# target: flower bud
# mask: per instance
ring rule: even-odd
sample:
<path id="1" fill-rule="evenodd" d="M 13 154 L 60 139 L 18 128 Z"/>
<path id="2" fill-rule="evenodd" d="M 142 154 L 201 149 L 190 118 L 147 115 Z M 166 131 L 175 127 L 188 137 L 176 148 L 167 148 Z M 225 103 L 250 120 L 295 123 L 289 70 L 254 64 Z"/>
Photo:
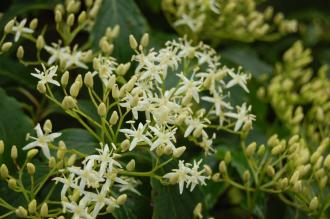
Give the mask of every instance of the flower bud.
<path id="1" fill-rule="evenodd" d="M 299 177 L 299 171 L 295 171 L 292 176 L 291 175 L 290 182 L 291 184 L 295 184 L 299 179 L 300 175 Z"/>
<path id="2" fill-rule="evenodd" d="M 37 207 L 37 202 L 34 198 L 28 205 L 28 209 L 29 213 L 33 214 L 36 213 Z"/>
<path id="3" fill-rule="evenodd" d="M 225 163 L 228 164 L 230 163 L 232 158 L 231 153 L 230 151 L 227 151 L 224 158 Z"/>
<path id="4" fill-rule="evenodd" d="M 295 135 L 290 138 L 288 143 L 290 144 L 288 145 L 291 145 L 295 143 L 299 140 L 299 135 Z"/>
<path id="5" fill-rule="evenodd" d="M 39 92 L 43 94 L 44 92 L 45 94 L 47 90 L 45 84 L 43 82 L 39 81 L 37 85 L 37 89 Z"/>
<path id="6" fill-rule="evenodd" d="M 62 20 L 62 16 L 63 18 L 62 14 L 60 10 L 56 10 L 55 13 L 55 21 L 56 23 L 60 23 Z"/>
<path id="7" fill-rule="evenodd" d="M 203 218 L 202 213 L 202 204 L 200 201 L 195 207 L 193 211 L 193 214 L 195 218 L 203 219 L 201 218 Z"/>
<path id="8" fill-rule="evenodd" d="M 18 156 L 18 151 L 16 145 L 13 145 L 11 148 L 11 158 L 14 160 L 16 160 Z"/>
<path id="9" fill-rule="evenodd" d="M 45 41 L 43 36 L 41 35 L 39 35 L 36 42 L 36 47 L 38 50 L 42 49 L 45 45 Z"/>
<path id="10" fill-rule="evenodd" d="M 212 181 L 217 182 L 220 180 L 220 173 L 216 173 L 212 176 L 211 180 L 212 178 Z"/>
<path id="11" fill-rule="evenodd" d="M 38 149 L 30 149 L 27 154 L 27 159 L 29 160 L 33 158 L 38 152 Z"/>
<path id="12" fill-rule="evenodd" d="M 24 56 L 24 50 L 23 46 L 19 46 L 17 50 L 17 51 L 16 55 L 18 59 L 22 59 Z"/>
<path id="13" fill-rule="evenodd" d="M 157 150 L 155 151 L 157 156 L 160 157 L 164 154 L 164 147 L 163 146 L 159 146 L 155 149 Z"/>
<path id="14" fill-rule="evenodd" d="M 226 164 L 225 161 L 221 161 L 219 164 L 219 169 L 220 173 L 225 174 L 226 174 L 227 170 Z"/>
<path id="15" fill-rule="evenodd" d="M 258 156 L 263 156 L 265 152 L 265 145 L 263 144 L 261 145 L 260 145 L 257 152 Z"/>
<path id="16" fill-rule="evenodd" d="M 309 205 L 309 209 L 313 211 L 317 209 L 319 205 L 319 202 L 318 197 L 314 196 Z"/>
<path id="17" fill-rule="evenodd" d="M 48 119 L 47 119 L 44 124 L 43 129 L 45 133 L 51 133 L 52 131 L 52 124 L 50 120 Z"/>
<path id="18" fill-rule="evenodd" d="M 79 81 L 75 81 L 70 88 L 70 95 L 74 98 L 76 98 L 78 95 L 80 91 L 81 85 Z"/>
<path id="19" fill-rule="evenodd" d="M 6 42 L 2 45 L 1 50 L 1 52 L 7 52 L 12 46 L 12 42 Z"/>
<path id="20" fill-rule="evenodd" d="M 283 190 L 287 188 L 288 184 L 288 180 L 286 177 L 282 179 L 279 181 L 279 188 Z"/>
<path id="21" fill-rule="evenodd" d="M 116 70 L 117 74 L 122 76 L 126 74 L 130 67 L 131 63 L 129 62 L 125 64 L 122 64 L 118 65 L 118 66 Z"/>
<path id="22" fill-rule="evenodd" d="M 92 73 L 91 72 L 87 72 L 85 75 L 84 80 L 84 82 L 87 87 L 92 89 L 94 84 L 93 77 Z"/>
<path id="23" fill-rule="evenodd" d="M 66 110 L 73 108 L 76 106 L 76 102 L 73 97 L 69 96 L 65 96 L 62 102 L 62 107 Z"/>
<path id="24" fill-rule="evenodd" d="M 330 169 L 330 154 L 328 154 L 325 159 L 323 164 L 326 168 Z"/>
<path id="25" fill-rule="evenodd" d="M 30 22 L 29 27 L 29 28 L 35 30 L 37 28 L 38 24 L 38 20 L 39 19 L 35 18 Z"/>
<path id="26" fill-rule="evenodd" d="M 6 164 L 2 164 L 0 168 L 0 174 L 1 178 L 5 179 L 9 176 L 9 172 L 7 167 Z"/>
<path id="27" fill-rule="evenodd" d="M 15 23 L 15 19 L 13 19 L 8 22 L 7 23 L 4 28 L 5 35 L 6 34 L 11 33 L 14 25 Z"/>
<path id="28" fill-rule="evenodd" d="M 273 177 L 275 174 L 275 169 L 270 165 L 269 164 L 266 168 L 266 172 L 268 176 Z"/>
<path id="29" fill-rule="evenodd" d="M 207 164 L 203 165 L 204 170 L 207 175 L 210 176 L 212 175 L 212 170 L 209 165 L 205 165 Z"/>
<path id="30" fill-rule="evenodd" d="M 69 72 L 67 71 L 62 75 L 61 80 L 61 85 L 65 88 L 67 86 L 69 78 Z"/>
<path id="31" fill-rule="evenodd" d="M 267 145 L 269 145 L 271 147 L 273 147 L 279 144 L 279 142 L 277 134 L 272 135 L 269 139 L 268 138 Z"/>
<path id="32" fill-rule="evenodd" d="M 78 17 L 78 24 L 80 25 L 85 21 L 87 16 L 86 11 L 82 11 Z"/>
<path id="33" fill-rule="evenodd" d="M 126 164 L 126 169 L 129 171 L 133 171 L 135 168 L 135 161 L 133 158 L 132 161 L 131 159 L 127 165 Z"/>
<path id="34" fill-rule="evenodd" d="M 40 216 L 43 217 L 47 217 L 48 213 L 48 206 L 46 202 L 42 204 L 40 211 Z"/>
<path id="35" fill-rule="evenodd" d="M 69 158 L 67 162 L 67 166 L 71 166 L 74 165 L 74 164 L 76 160 L 77 155 L 76 154 L 72 154 Z"/>
<path id="36" fill-rule="evenodd" d="M 140 41 L 140 43 L 143 47 L 147 47 L 149 43 L 149 34 L 147 33 L 145 33 L 142 37 Z"/>
<path id="37" fill-rule="evenodd" d="M 49 159 L 48 164 L 49 168 L 52 169 L 56 167 L 56 161 L 55 157 L 51 156 Z"/>
<path id="38" fill-rule="evenodd" d="M 328 180 L 328 176 L 324 176 L 320 179 L 319 184 L 320 189 L 324 189 L 326 187 Z"/>
<path id="39" fill-rule="evenodd" d="M 106 106 L 103 102 L 101 103 L 100 104 L 97 109 L 98 114 L 102 117 L 106 116 L 107 112 Z"/>
<path id="40" fill-rule="evenodd" d="M 283 144 L 281 143 L 276 146 L 271 150 L 271 154 L 275 156 L 283 152 L 284 148 L 285 149 Z"/>
<path id="41" fill-rule="evenodd" d="M 116 76 L 115 75 L 111 75 L 109 79 L 107 84 L 107 88 L 112 89 L 114 85 L 116 82 Z"/>
<path id="42" fill-rule="evenodd" d="M 138 44 L 134 36 L 133 35 L 129 35 L 129 41 L 130 47 L 134 50 L 136 50 L 138 46 Z"/>
<path id="43" fill-rule="evenodd" d="M 245 152 L 247 156 L 248 157 L 249 157 L 253 156 L 256 150 L 256 142 L 252 142 L 254 143 L 249 144 L 246 149 Z"/>
<path id="44" fill-rule="evenodd" d="M 17 185 L 17 183 L 15 179 L 12 178 L 8 180 L 8 187 L 12 189 L 16 189 Z"/>
<path id="45" fill-rule="evenodd" d="M 174 158 L 178 158 L 182 156 L 181 155 L 185 152 L 186 148 L 185 146 L 180 146 L 182 147 L 175 148 L 173 152 L 173 156 Z"/>
<path id="46" fill-rule="evenodd" d="M 117 84 L 114 84 L 112 88 L 112 96 L 115 100 L 116 99 L 119 97 L 120 93 L 119 89 Z"/>
<path id="47" fill-rule="evenodd" d="M 128 150 L 130 146 L 130 141 L 127 139 L 125 139 L 120 145 L 122 153 L 123 152 L 124 152 Z"/>
<path id="48" fill-rule="evenodd" d="M 120 31 L 120 26 L 119 25 L 115 25 L 115 26 L 112 31 L 112 35 L 111 33 L 112 37 L 112 38 L 116 38 L 118 35 Z"/>
<path id="49" fill-rule="evenodd" d="M 75 18 L 74 14 L 70 14 L 68 17 L 66 22 L 69 27 L 73 26 L 74 22 L 75 22 Z"/>
<path id="50" fill-rule="evenodd" d="M 31 176 L 35 174 L 35 165 L 31 163 L 27 163 L 27 171 L 30 176 Z"/>
<path id="51" fill-rule="evenodd" d="M 173 153 L 173 150 L 171 146 L 167 145 L 166 147 L 165 145 L 164 152 L 166 155 L 169 155 Z"/>
<path id="52" fill-rule="evenodd" d="M 4 152 L 5 147 L 4 142 L 3 140 L 0 140 L 0 154 L 1 156 Z"/>
<path id="53" fill-rule="evenodd" d="M 17 217 L 26 218 L 28 214 L 27 210 L 21 206 L 19 206 L 15 211 L 15 215 L 16 213 Z"/>
<path id="54" fill-rule="evenodd" d="M 245 170 L 243 174 L 243 179 L 244 183 L 248 183 L 251 175 L 250 176 L 250 172 L 247 170 Z"/>
<path id="55" fill-rule="evenodd" d="M 118 205 L 122 205 L 125 204 L 125 203 L 127 199 L 127 195 L 125 194 L 121 194 L 117 199 L 116 201 Z"/>
<path id="56" fill-rule="evenodd" d="M 117 122 L 119 118 L 117 111 L 113 111 L 113 113 L 112 113 L 109 121 L 110 125 L 115 125 Z"/>

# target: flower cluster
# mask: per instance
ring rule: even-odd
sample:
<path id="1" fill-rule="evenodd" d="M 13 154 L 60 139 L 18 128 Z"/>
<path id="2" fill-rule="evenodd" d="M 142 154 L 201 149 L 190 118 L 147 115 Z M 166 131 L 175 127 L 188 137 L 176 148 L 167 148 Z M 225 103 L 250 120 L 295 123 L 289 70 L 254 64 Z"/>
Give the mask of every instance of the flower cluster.
<path id="1" fill-rule="evenodd" d="M 219 172 L 213 174 L 212 179 L 217 182 L 225 182 L 239 189 L 244 190 L 248 193 L 255 193 L 260 192 L 277 194 L 283 202 L 298 209 L 306 212 L 311 215 L 320 216 L 326 214 L 327 208 L 330 207 L 328 202 L 330 195 L 327 189 L 329 175 L 328 171 L 330 167 L 330 156 L 328 148 L 330 144 L 329 137 L 322 141 L 316 149 L 310 149 L 305 140 L 297 135 L 292 136 L 289 140 L 279 139 L 277 135 L 273 135 L 268 140 L 266 145 L 258 145 L 254 142 L 246 146 L 242 144 L 244 160 L 247 164 L 246 169 L 238 169 L 242 181 L 236 181 L 231 175 L 232 171 L 229 169 L 231 165 L 231 154 L 228 150 L 223 160 L 219 164 Z"/>
<path id="2" fill-rule="evenodd" d="M 72 218 L 96 218 L 103 209 L 108 213 L 112 212 L 116 208 L 125 203 L 127 196 L 126 194 L 117 195 L 117 198 L 114 197 L 114 187 L 118 187 L 120 192 L 124 192 L 130 188 L 136 191 L 134 188 L 137 184 L 132 184 L 132 181 L 127 180 L 117 175 L 122 168 L 121 164 L 115 159 L 120 156 L 109 150 L 108 145 L 104 145 L 102 149 L 97 149 L 100 153 L 97 155 L 90 155 L 86 157 L 83 162 L 83 167 L 73 166 L 67 168 L 62 172 L 66 174 L 62 177 L 55 177 L 54 180 L 63 184 L 61 192 L 61 197 L 63 208 L 63 212 L 69 212 L 73 214 Z"/>
<path id="3" fill-rule="evenodd" d="M 297 31 L 297 22 L 294 20 L 286 20 L 281 12 L 274 14 L 274 10 L 272 7 L 268 7 L 263 11 L 261 12 L 257 10 L 257 1 L 253 0 L 241 0 L 237 1 L 219 0 L 202 0 L 190 1 L 162 0 L 163 8 L 167 15 L 168 19 L 179 33 L 189 34 L 194 39 L 210 40 L 217 44 L 221 41 L 226 40 L 236 40 L 246 42 L 251 42 L 257 40 L 275 40 L 288 33 Z"/>

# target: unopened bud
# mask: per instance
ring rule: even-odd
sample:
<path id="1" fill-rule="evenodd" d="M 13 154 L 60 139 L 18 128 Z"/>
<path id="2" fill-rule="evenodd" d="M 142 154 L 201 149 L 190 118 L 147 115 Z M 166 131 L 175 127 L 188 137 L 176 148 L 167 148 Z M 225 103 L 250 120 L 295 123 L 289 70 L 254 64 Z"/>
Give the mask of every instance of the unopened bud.
<path id="1" fill-rule="evenodd" d="M 81 85 L 79 81 L 75 81 L 70 88 L 70 95 L 75 98 L 77 97 L 80 91 Z"/>
<path id="2" fill-rule="evenodd" d="M 56 167 L 56 161 L 55 157 L 51 156 L 49 159 L 48 164 L 49 168 L 52 169 Z"/>
<path id="3" fill-rule="evenodd" d="M 9 176 L 9 172 L 7 167 L 6 164 L 2 164 L 0 168 L 0 174 L 1 178 L 5 179 Z"/>
<path id="4" fill-rule="evenodd" d="M 28 151 L 27 156 L 28 160 L 30 160 L 35 156 L 38 154 L 38 149 L 32 149 Z"/>
<path id="5" fill-rule="evenodd" d="M 150 34 L 146 33 L 142 36 L 140 43 L 143 47 L 147 47 L 149 43 L 149 35 Z"/>
<path id="6" fill-rule="evenodd" d="M 69 27 L 73 26 L 74 22 L 75 22 L 75 18 L 74 14 L 70 14 L 68 17 L 66 22 Z"/>
<path id="7" fill-rule="evenodd" d="M 97 110 L 98 114 L 102 117 L 106 116 L 107 112 L 106 106 L 103 102 L 98 106 Z"/>
<path id="8" fill-rule="evenodd" d="M 266 168 L 266 172 L 268 176 L 273 177 L 275 174 L 275 169 L 270 165 L 269 164 Z"/>
<path id="9" fill-rule="evenodd" d="M 43 127 L 44 132 L 47 133 L 51 133 L 52 131 L 52 124 L 50 120 L 48 119 L 47 119 L 44 124 Z"/>
<path id="10" fill-rule="evenodd" d="M 12 47 L 12 43 L 10 42 L 6 42 L 2 45 L 1 50 L 1 52 L 6 52 Z"/>
<path id="11" fill-rule="evenodd" d="M 277 134 L 275 134 L 269 138 L 267 142 L 267 144 L 271 147 L 272 147 L 276 146 L 279 142 Z"/>
<path id="12" fill-rule="evenodd" d="M 205 165 L 207 164 L 203 165 L 204 170 L 207 175 L 210 176 L 212 175 L 212 170 L 209 165 Z"/>
<path id="13" fill-rule="evenodd" d="M 211 180 L 212 178 L 212 181 L 217 182 L 220 180 L 220 173 L 216 173 L 212 176 Z"/>
<path id="14" fill-rule="evenodd" d="M 73 108 L 76 106 L 76 102 L 73 97 L 69 96 L 65 96 L 62 102 L 62 106 L 65 110 Z"/>
<path id="15" fill-rule="evenodd" d="M 21 206 L 19 206 L 15 211 L 15 213 L 17 217 L 26 218 L 28 214 L 27 210 Z"/>
<path id="16" fill-rule="evenodd" d="M 43 217 L 47 217 L 48 213 L 48 206 L 46 202 L 42 204 L 40 211 L 40 216 Z"/>
<path id="17" fill-rule="evenodd" d="M 115 100 L 116 99 L 119 97 L 120 93 L 119 89 L 117 84 L 114 84 L 112 88 L 112 96 Z"/>
<path id="18" fill-rule="evenodd" d="M 314 196 L 309 205 L 309 209 L 313 211 L 317 209 L 319 205 L 319 202 L 318 197 Z"/>
<path id="19" fill-rule="evenodd" d="M 122 153 L 123 152 L 124 152 L 128 150 L 130 146 L 130 141 L 127 139 L 125 139 L 120 145 Z"/>
<path id="20" fill-rule="evenodd" d="M 86 20 L 87 15 L 85 11 L 82 11 L 78 17 L 78 23 L 81 24 Z"/>
<path id="21" fill-rule="evenodd" d="M 15 20 L 13 19 L 8 22 L 7 23 L 4 28 L 4 32 L 7 34 L 12 32 L 13 27 L 15 23 Z"/>
<path id="22" fill-rule="evenodd" d="M 164 147 L 163 146 L 159 146 L 155 149 L 157 150 L 155 151 L 157 156 L 160 157 L 164 154 Z"/>
<path id="23" fill-rule="evenodd" d="M 113 111 L 113 113 L 112 113 L 109 121 L 110 125 L 115 125 L 117 122 L 119 118 L 117 111 Z"/>
<path id="24" fill-rule="evenodd" d="M 263 144 L 261 145 L 260 145 L 257 152 L 258 156 L 263 156 L 265 152 L 265 145 Z"/>
<path id="25" fill-rule="evenodd" d="M 126 164 L 126 169 L 129 171 L 133 171 L 135 168 L 135 161 L 133 158 L 132 161 L 131 159 L 127 165 Z"/>
<path id="26" fill-rule="evenodd" d="M 33 214 L 36 213 L 37 207 L 37 202 L 34 198 L 28 205 L 28 209 L 29 213 Z"/>
<path id="27" fill-rule="evenodd" d="M 56 10 L 55 13 L 55 22 L 58 23 L 62 21 L 62 14 L 60 10 Z"/>
<path id="28" fill-rule="evenodd" d="M 284 148 L 285 149 L 283 144 L 281 142 L 280 144 L 274 147 L 271 151 L 272 155 L 276 156 L 277 155 L 283 152 Z"/>
<path id="29" fill-rule="evenodd" d="M 38 20 L 39 19 L 35 18 L 30 22 L 29 27 L 29 28 L 35 30 L 37 28 L 38 24 Z"/>
<path id="30" fill-rule="evenodd" d="M 17 185 L 17 183 L 15 179 L 12 178 L 8 180 L 8 187 L 12 189 L 16 189 Z"/>
<path id="31" fill-rule="evenodd" d="M 11 148 L 11 158 L 14 160 L 16 160 L 18 156 L 18 151 L 16 145 L 13 145 Z"/>
<path id="32" fill-rule="evenodd" d="M 289 140 L 288 144 L 291 145 L 295 143 L 299 140 L 299 135 L 296 135 L 292 136 Z"/>
<path id="33" fill-rule="evenodd" d="M 292 176 L 291 175 L 290 182 L 291 184 L 295 184 L 299 179 L 300 175 L 299 177 L 299 171 L 295 171 Z"/>
<path id="34" fill-rule="evenodd" d="M 45 45 L 45 41 L 43 36 L 41 35 L 39 35 L 36 42 L 36 47 L 38 50 L 42 49 Z"/>
<path id="35" fill-rule="evenodd" d="M 67 71 L 65 71 L 61 78 L 61 85 L 65 88 L 67 86 L 69 78 L 69 72 Z"/>
<path id="36" fill-rule="evenodd" d="M 178 158 L 182 156 L 181 155 L 185 152 L 186 148 L 185 146 L 180 146 L 182 147 L 175 148 L 173 152 L 173 156 L 174 158 Z"/>
<path id="37" fill-rule="evenodd" d="M 127 199 L 127 195 L 125 194 L 123 194 L 119 196 L 116 201 L 118 205 L 122 205 L 125 204 L 125 203 Z"/>
<path id="38" fill-rule="evenodd" d="M 220 173 L 225 174 L 226 174 L 227 170 L 226 163 L 223 161 L 222 160 L 219 164 L 219 169 Z"/>
<path id="39" fill-rule="evenodd" d="M 195 207 L 193 211 L 194 218 L 195 217 L 201 219 L 203 218 L 202 213 L 202 204 L 200 201 Z"/>
<path id="40" fill-rule="evenodd" d="M 138 44 L 134 36 L 133 35 L 129 35 L 129 41 L 130 47 L 134 50 L 136 50 L 138 46 Z"/>
<path id="41" fill-rule="evenodd" d="M 35 174 L 35 165 L 31 163 L 27 163 L 27 171 L 30 176 L 31 176 Z"/>
<path id="42" fill-rule="evenodd" d="M 167 155 L 169 155 L 173 153 L 173 150 L 171 146 L 167 145 L 164 149 L 164 153 Z"/>
<path id="43" fill-rule="evenodd" d="M 67 162 L 67 166 L 71 166 L 74 165 L 74 164 L 76 160 L 77 155 L 76 154 L 72 154 L 69 158 Z"/>
<path id="44" fill-rule="evenodd" d="M 3 140 L 0 140 L 0 154 L 1 156 L 4 152 L 5 147 L 4 142 Z"/>
<path id="45" fill-rule="evenodd" d="M 247 170 L 245 170 L 243 174 L 243 179 L 244 183 L 248 183 L 251 175 L 250 176 L 250 172 Z"/>
<path id="46" fill-rule="evenodd" d="M 227 151 L 224 158 L 225 163 L 228 164 L 230 163 L 232 159 L 231 152 L 229 151 Z"/>
<path id="47" fill-rule="evenodd" d="M 85 75 L 84 80 L 85 85 L 89 88 L 93 88 L 94 83 L 93 76 L 91 72 L 87 72 Z"/>
<path id="48" fill-rule="evenodd" d="M 46 87 L 44 83 L 39 81 L 37 85 L 37 90 L 41 93 L 43 94 L 44 93 L 47 91 Z"/>
<path id="49" fill-rule="evenodd" d="M 326 168 L 330 169 L 330 154 L 328 154 L 324 161 L 324 164 L 323 164 Z"/>
<path id="50" fill-rule="evenodd" d="M 298 193 L 302 191 L 302 184 L 301 180 L 298 180 L 298 181 L 294 183 L 293 188 L 294 191 Z"/>
<path id="51" fill-rule="evenodd" d="M 252 142 L 254 143 L 249 144 L 246 149 L 245 152 L 247 156 L 248 157 L 249 157 L 253 156 L 256 150 L 256 142 Z"/>
<path id="52" fill-rule="evenodd" d="M 17 51 L 16 55 L 18 59 L 22 59 L 24 56 L 24 50 L 23 46 L 19 46 L 17 50 Z"/>

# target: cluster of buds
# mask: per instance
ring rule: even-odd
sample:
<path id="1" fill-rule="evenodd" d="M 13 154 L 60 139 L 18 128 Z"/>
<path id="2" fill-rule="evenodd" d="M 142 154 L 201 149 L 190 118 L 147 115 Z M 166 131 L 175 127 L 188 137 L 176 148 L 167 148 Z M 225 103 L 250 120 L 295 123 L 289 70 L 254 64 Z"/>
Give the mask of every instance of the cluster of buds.
<path id="1" fill-rule="evenodd" d="M 277 116 L 283 123 L 293 134 L 304 133 L 314 144 L 319 142 L 330 135 L 330 126 L 329 122 L 330 116 L 330 81 L 327 76 L 328 68 L 327 66 L 320 67 L 317 73 L 313 73 L 313 70 L 308 66 L 312 61 L 311 51 L 308 49 L 304 49 L 302 44 L 299 40 L 288 50 L 283 54 L 283 63 L 277 63 L 275 70 L 275 75 L 271 80 L 267 90 L 261 87 L 258 93 L 260 97 L 270 102 Z"/>
<path id="2" fill-rule="evenodd" d="M 269 6 L 263 11 L 257 11 L 257 1 L 253 0 L 226 1 L 216 0 L 210 0 L 206 1 L 202 0 L 190 1 L 162 0 L 163 9 L 166 13 L 168 20 L 172 23 L 174 28 L 180 33 L 187 34 L 193 38 L 198 39 L 209 40 L 216 44 L 224 40 L 235 40 L 245 42 L 252 42 L 256 40 L 261 40 L 268 41 L 275 40 L 286 34 L 297 31 L 297 22 L 294 20 L 286 20 L 281 12 L 275 14 L 273 7 Z"/>
<path id="3" fill-rule="evenodd" d="M 233 172 L 235 164 L 231 165 L 232 160 L 232 154 L 228 150 L 223 159 L 219 164 L 219 172 L 212 174 L 212 180 L 219 182 L 224 182 L 248 193 L 256 193 L 260 192 L 277 194 L 284 202 L 305 212 L 312 215 L 324 215 L 328 206 L 327 201 L 330 195 L 327 189 L 329 174 L 330 156 L 328 148 L 330 144 L 329 138 L 327 138 L 314 150 L 310 150 L 304 139 L 296 135 L 292 136 L 289 140 L 279 139 L 276 134 L 269 138 L 266 144 L 257 145 L 255 141 L 246 146 L 242 144 L 244 159 L 242 162 L 246 163 L 245 169 L 237 169 L 241 179 L 240 181 L 235 180 Z M 240 156 L 235 154 L 234 156 Z"/>

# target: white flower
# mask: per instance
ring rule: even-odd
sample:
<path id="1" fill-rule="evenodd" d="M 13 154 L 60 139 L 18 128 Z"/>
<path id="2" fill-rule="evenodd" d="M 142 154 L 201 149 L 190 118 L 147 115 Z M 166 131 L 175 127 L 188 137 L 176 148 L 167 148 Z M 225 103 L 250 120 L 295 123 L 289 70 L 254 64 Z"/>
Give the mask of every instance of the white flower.
<path id="1" fill-rule="evenodd" d="M 237 113 L 230 112 L 226 113 L 225 112 L 225 116 L 237 119 L 235 126 L 234 131 L 238 131 L 242 126 L 244 124 L 248 122 L 253 121 L 255 120 L 255 116 L 251 114 L 247 114 L 251 111 L 251 107 L 250 105 L 247 109 L 246 103 L 243 103 L 243 105 L 239 107 L 238 105 L 237 109 Z"/>
<path id="2" fill-rule="evenodd" d="M 228 74 L 233 78 L 227 83 L 226 88 L 228 88 L 232 87 L 237 84 L 238 85 L 244 89 L 248 94 L 249 92 L 249 91 L 246 85 L 247 83 L 247 79 L 249 79 L 249 75 L 243 73 L 239 73 L 235 74 L 232 69 L 228 69 Z"/>
<path id="3" fill-rule="evenodd" d="M 200 170 L 199 169 L 199 165 L 201 164 L 202 160 L 201 158 L 201 160 L 197 162 L 194 159 L 194 162 L 193 167 L 189 170 L 190 175 L 187 181 L 187 186 L 188 188 L 190 184 L 190 192 L 191 190 L 192 192 L 196 185 L 206 185 L 205 180 L 209 178 L 210 177 L 202 175 L 205 171 L 204 169 Z"/>
<path id="4" fill-rule="evenodd" d="M 175 93 L 177 95 L 184 93 L 185 93 L 186 96 L 192 96 L 197 103 L 199 103 L 199 89 L 201 86 L 202 82 L 200 81 L 196 81 L 187 79 L 183 74 L 183 73 L 177 75 L 182 81 L 181 80 L 180 85 L 181 85 Z"/>
<path id="5" fill-rule="evenodd" d="M 208 122 L 208 121 L 204 119 L 203 121 L 198 118 L 196 118 L 188 117 L 185 121 L 186 125 L 188 126 L 185 131 L 184 136 L 184 137 L 188 137 L 192 132 L 197 130 L 197 131 L 202 133 L 206 131 L 202 130 L 206 127 L 208 127 L 203 123 Z"/>
<path id="6" fill-rule="evenodd" d="M 119 188 L 119 192 L 131 191 L 132 192 L 138 195 L 141 195 L 141 193 L 135 188 L 142 183 L 138 180 L 132 177 L 122 176 L 120 178 L 127 183 L 123 184 L 115 184 L 115 186 Z"/>
<path id="7" fill-rule="evenodd" d="M 224 96 L 221 96 L 215 93 L 213 96 L 213 97 L 208 96 L 202 97 L 202 99 L 208 102 L 214 103 L 216 115 L 219 115 L 224 112 L 222 111 L 225 109 L 232 109 L 232 108 L 229 102 L 226 102 L 222 99 L 224 99 Z"/>
<path id="8" fill-rule="evenodd" d="M 138 129 L 135 129 L 133 126 L 132 129 L 120 129 L 120 133 L 121 132 L 128 135 L 128 136 L 133 137 L 133 141 L 132 139 L 129 149 L 129 151 L 133 150 L 137 145 L 138 143 L 143 142 L 147 143 L 149 145 L 153 144 L 147 136 L 149 134 L 148 132 L 144 133 L 146 129 L 147 125 L 148 124 L 142 125 L 144 124 L 140 123 L 139 122 Z"/>
<path id="9" fill-rule="evenodd" d="M 67 57 L 70 52 L 70 51 L 69 47 L 60 47 L 59 44 L 53 43 L 52 42 L 52 46 L 47 46 L 47 45 L 44 47 L 47 52 L 52 55 L 48 58 L 47 64 L 50 65 L 54 63 L 59 60 L 59 64 L 60 63 Z"/>
<path id="10" fill-rule="evenodd" d="M 77 184 L 77 179 L 76 181 L 75 176 L 74 174 L 70 174 L 68 178 L 64 177 L 66 176 L 60 177 L 56 177 L 52 179 L 56 181 L 56 183 L 60 182 L 64 184 L 63 185 L 61 192 L 61 199 L 63 200 L 65 198 L 67 190 L 70 188 L 78 189 L 79 188 Z"/>
<path id="11" fill-rule="evenodd" d="M 23 147 L 23 150 L 28 150 L 35 147 L 40 147 L 44 155 L 49 159 L 50 157 L 49 143 L 51 142 L 56 138 L 62 135 L 60 134 L 62 133 L 58 133 L 44 134 L 39 123 L 35 128 L 37 135 L 37 137 L 35 137 L 29 136 L 29 138 L 36 140 L 32 142 Z"/>
<path id="12" fill-rule="evenodd" d="M 83 53 L 75 48 L 74 49 L 72 53 L 67 55 L 66 58 L 66 66 L 64 67 L 68 68 L 72 66 L 76 66 L 81 68 L 88 69 L 88 67 L 85 63 L 81 61 Z"/>
<path id="13" fill-rule="evenodd" d="M 179 184 L 179 188 L 180 194 L 182 194 L 184 186 L 184 184 L 187 180 L 188 178 L 188 174 L 190 171 L 191 170 L 187 167 L 185 165 L 183 160 L 180 160 L 179 162 L 178 169 L 172 169 L 172 172 L 168 173 L 163 176 L 165 178 L 171 179 L 175 178 L 178 184 Z"/>
<path id="14" fill-rule="evenodd" d="M 167 130 L 165 127 L 165 126 L 160 127 L 158 126 L 155 127 L 149 126 L 150 129 L 154 134 L 157 138 L 151 145 L 151 146 L 150 150 L 152 151 L 153 150 L 159 146 L 163 145 L 166 146 L 170 146 L 173 150 L 176 148 L 173 142 L 176 142 L 175 134 L 177 129 L 175 128 L 171 130 Z"/>
<path id="15" fill-rule="evenodd" d="M 43 63 L 42 65 L 43 71 L 41 71 L 35 68 L 36 73 L 31 73 L 31 75 L 39 79 L 40 79 L 39 83 L 45 84 L 49 83 L 53 84 L 57 86 L 60 86 L 60 83 L 52 78 L 58 75 L 56 73 L 58 66 L 53 66 L 48 69 L 47 70 Z"/>
<path id="16" fill-rule="evenodd" d="M 174 26 L 178 26 L 185 25 L 189 27 L 193 32 L 197 32 L 198 28 L 196 27 L 200 26 L 197 24 L 199 23 L 198 20 L 186 14 L 182 14 L 180 19 L 176 20 L 173 24 Z"/>
<path id="17" fill-rule="evenodd" d="M 95 188 L 99 187 L 99 183 L 104 181 L 104 179 L 98 172 L 93 169 L 94 163 L 94 161 L 93 160 L 89 160 L 82 170 L 80 167 L 75 167 L 75 166 L 66 168 L 68 171 L 75 174 L 77 176 L 76 179 L 79 180 L 80 180 L 79 185 L 80 190 L 83 191 L 84 191 L 86 186 Z"/>
<path id="18" fill-rule="evenodd" d="M 113 158 L 110 153 L 108 145 L 104 145 L 103 149 L 96 149 L 99 153 L 99 155 L 91 155 L 86 157 L 83 163 L 87 163 L 91 161 L 97 161 L 100 165 L 99 170 L 99 174 L 100 176 L 104 175 L 108 168 L 109 170 L 110 168 L 111 172 L 113 167 L 117 167 L 121 168 L 121 166 L 119 162 L 113 159 Z"/>
<path id="19" fill-rule="evenodd" d="M 27 21 L 27 19 L 23 19 L 20 23 L 16 22 L 16 26 L 14 26 L 12 30 L 13 30 L 14 33 L 15 31 L 15 36 L 14 40 L 16 43 L 19 39 L 21 35 L 25 33 L 30 34 L 34 32 L 32 29 L 25 27 L 25 25 Z"/>
<path id="20" fill-rule="evenodd" d="M 84 202 L 80 201 L 79 204 L 79 206 L 77 203 L 73 202 L 62 202 L 63 208 L 65 213 L 66 210 L 71 213 L 73 213 L 72 219 L 94 219 L 88 212 L 88 208 Z"/>

